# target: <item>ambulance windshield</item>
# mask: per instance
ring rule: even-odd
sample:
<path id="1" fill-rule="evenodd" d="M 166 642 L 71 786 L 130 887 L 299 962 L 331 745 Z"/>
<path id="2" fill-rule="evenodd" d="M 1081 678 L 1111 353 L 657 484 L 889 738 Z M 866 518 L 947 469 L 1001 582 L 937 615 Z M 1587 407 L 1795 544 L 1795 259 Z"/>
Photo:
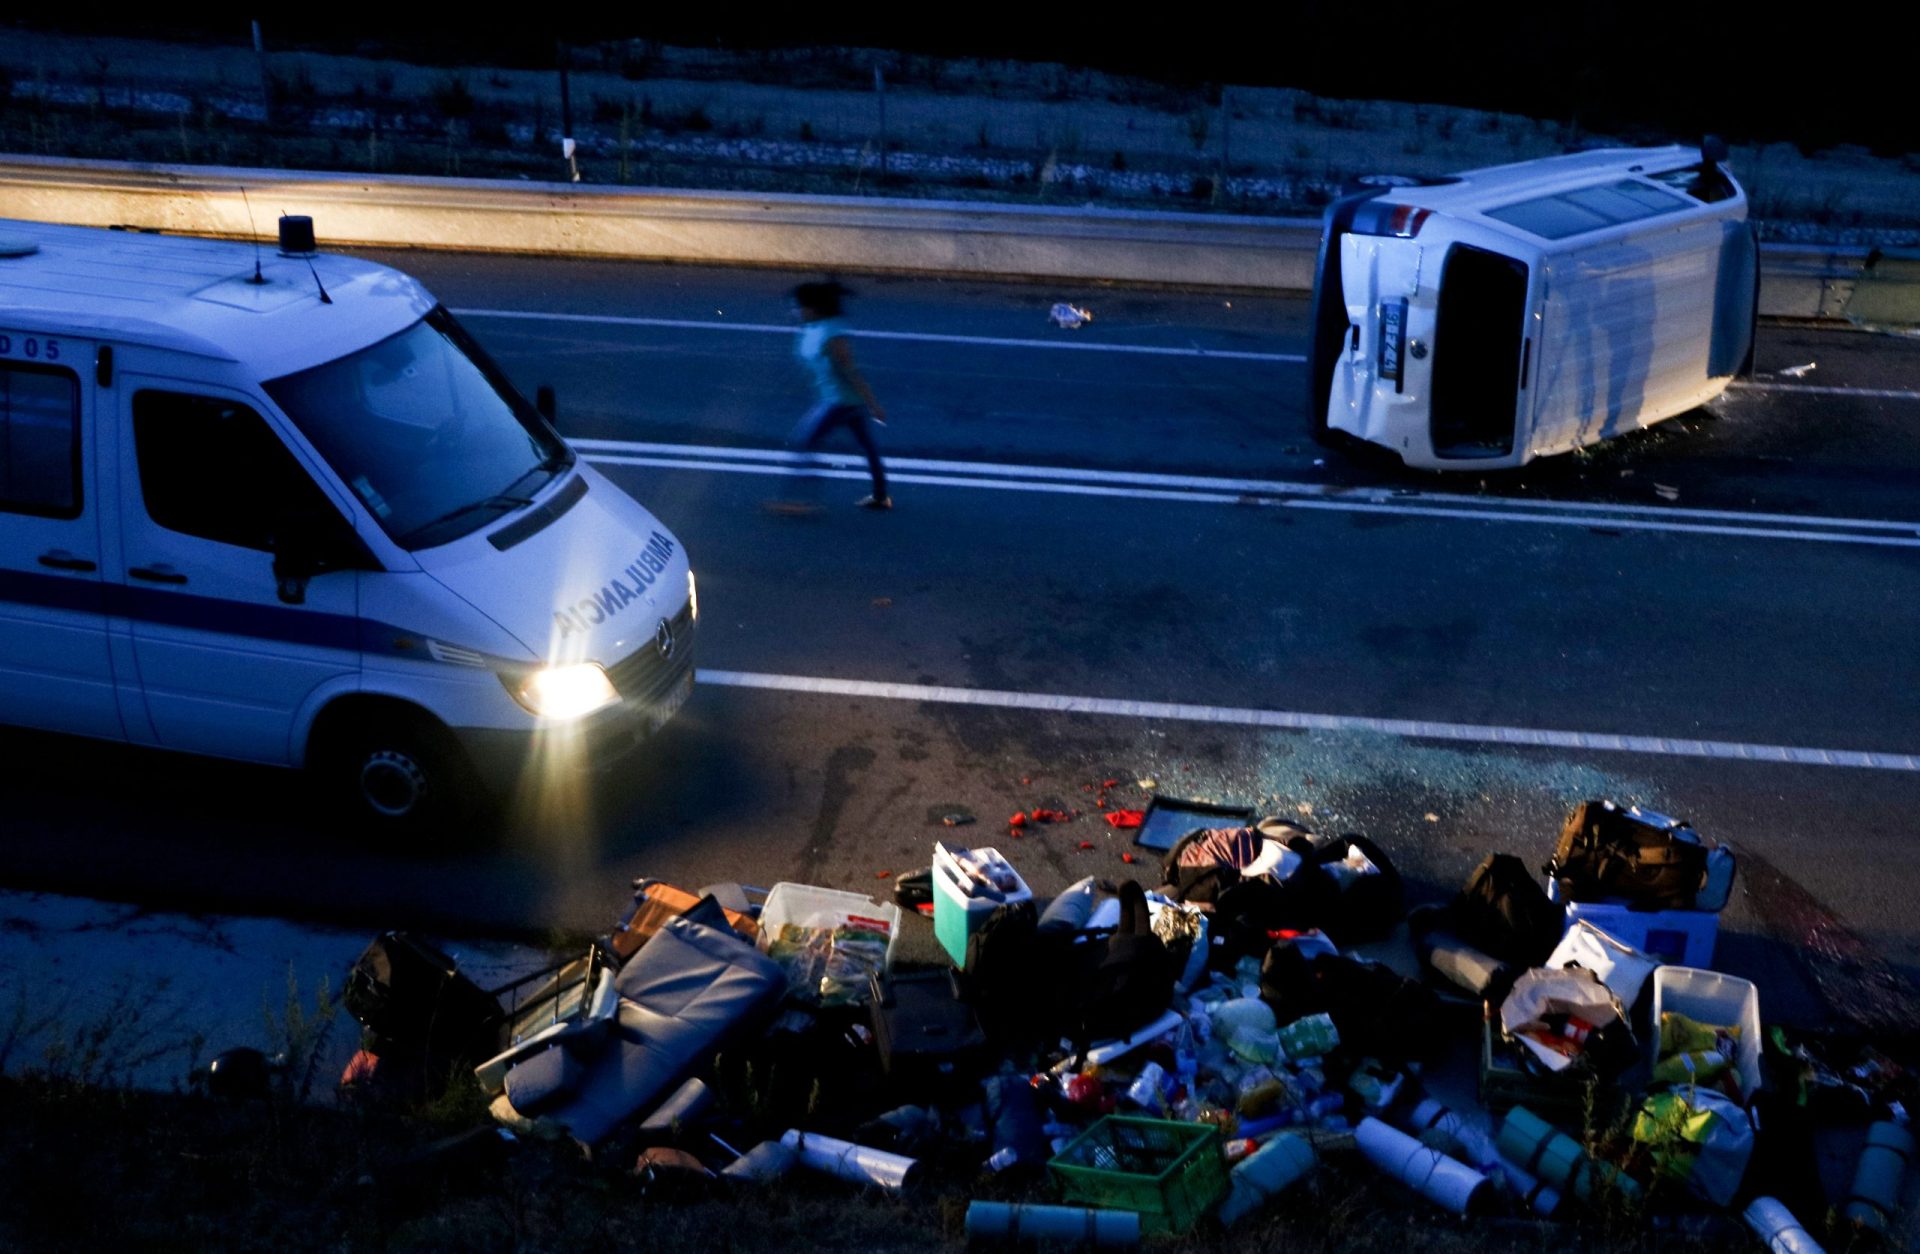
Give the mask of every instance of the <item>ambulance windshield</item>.
<path id="1" fill-rule="evenodd" d="M 411 328 L 336 361 L 265 383 L 266 390 L 399 546 L 412 550 L 448 543 L 531 503 L 535 493 L 571 468 L 574 454 L 442 307 Z"/>

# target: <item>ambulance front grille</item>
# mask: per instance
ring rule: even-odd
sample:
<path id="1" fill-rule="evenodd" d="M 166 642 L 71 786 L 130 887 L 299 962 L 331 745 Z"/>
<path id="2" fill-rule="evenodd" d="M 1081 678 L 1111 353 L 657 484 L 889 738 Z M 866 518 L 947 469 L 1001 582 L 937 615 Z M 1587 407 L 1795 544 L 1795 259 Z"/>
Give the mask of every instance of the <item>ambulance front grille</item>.
<path id="1" fill-rule="evenodd" d="M 693 666 L 695 630 L 689 603 L 668 621 L 674 643 L 670 653 L 662 656 L 655 637 L 651 636 L 635 651 L 607 668 L 609 677 L 622 699 L 652 704 L 664 700 Z"/>

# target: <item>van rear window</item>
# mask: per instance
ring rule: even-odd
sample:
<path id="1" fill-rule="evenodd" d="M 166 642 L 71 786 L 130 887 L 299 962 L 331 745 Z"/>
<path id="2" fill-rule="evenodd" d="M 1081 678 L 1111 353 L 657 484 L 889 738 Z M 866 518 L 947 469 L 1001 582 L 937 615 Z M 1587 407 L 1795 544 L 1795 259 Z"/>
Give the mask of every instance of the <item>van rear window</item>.
<path id="1" fill-rule="evenodd" d="M 1695 202 L 1666 190 L 1633 180 L 1619 181 L 1528 200 L 1486 210 L 1486 216 L 1552 241 L 1691 208 Z"/>

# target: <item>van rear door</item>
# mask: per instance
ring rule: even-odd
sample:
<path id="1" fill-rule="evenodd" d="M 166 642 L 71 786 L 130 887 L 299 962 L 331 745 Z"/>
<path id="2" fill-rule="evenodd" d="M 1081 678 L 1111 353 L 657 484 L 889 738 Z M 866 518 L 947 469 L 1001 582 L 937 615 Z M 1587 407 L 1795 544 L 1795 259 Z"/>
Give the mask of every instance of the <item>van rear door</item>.
<path id="1" fill-rule="evenodd" d="M 1328 410 L 1331 425 L 1374 439 L 1381 415 L 1373 410 L 1392 396 L 1419 393 L 1420 387 L 1412 375 L 1410 348 L 1423 331 L 1427 315 L 1421 286 L 1422 246 L 1413 239 L 1353 233 L 1343 238 L 1341 280 L 1348 321 L 1345 351 L 1334 368 Z"/>
<path id="2" fill-rule="evenodd" d="M 0 327 L 0 722 L 62 732 L 117 739 L 123 736 L 106 630 L 94 428 L 82 421 L 92 397 L 93 344 Z"/>
<path id="3" fill-rule="evenodd" d="M 314 690 L 343 679 L 358 682 L 362 644 L 357 569 L 334 569 L 309 579 L 297 604 L 282 600 L 273 551 L 283 535 L 326 536 L 346 522 L 269 422 L 241 397 L 198 383 L 130 375 L 122 379 L 118 439 L 123 567 L 112 572 L 129 626 L 152 733 L 162 747 L 277 764 L 292 762 L 295 717 Z"/>

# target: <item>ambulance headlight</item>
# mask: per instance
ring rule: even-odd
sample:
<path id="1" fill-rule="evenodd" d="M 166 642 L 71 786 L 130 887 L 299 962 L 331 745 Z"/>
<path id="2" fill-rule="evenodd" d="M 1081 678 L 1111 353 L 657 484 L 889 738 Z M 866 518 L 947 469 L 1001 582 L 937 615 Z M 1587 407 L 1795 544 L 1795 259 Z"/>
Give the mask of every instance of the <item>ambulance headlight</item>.
<path id="1" fill-rule="evenodd" d="M 699 614 L 696 583 L 693 571 L 689 568 L 687 575 L 688 601 L 691 620 L 697 622 Z"/>
<path id="2" fill-rule="evenodd" d="M 618 694 L 602 667 L 592 662 L 543 667 L 506 680 L 508 687 L 520 704 L 536 716 L 549 719 L 568 720 L 582 717 L 617 700 Z"/>

